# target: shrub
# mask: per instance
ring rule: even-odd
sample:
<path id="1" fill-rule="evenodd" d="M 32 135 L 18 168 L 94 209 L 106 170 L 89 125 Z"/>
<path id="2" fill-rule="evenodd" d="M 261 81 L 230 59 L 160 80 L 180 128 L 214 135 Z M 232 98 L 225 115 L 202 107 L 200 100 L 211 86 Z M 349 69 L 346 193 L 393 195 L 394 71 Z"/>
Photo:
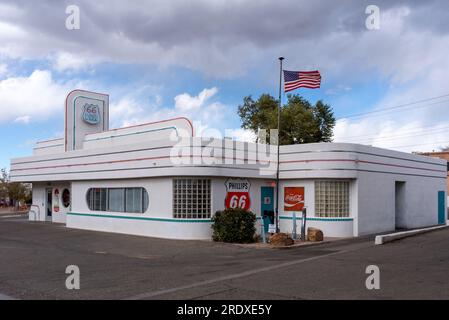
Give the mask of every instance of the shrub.
<path id="1" fill-rule="evenodd" d="M 212 227 L 213 231 L 212 240 L 217 241 L 235 243 L 249 243 L 254 242 L 256 229 L 255 228 L 256 217 L 254 213 L 238 208 L 236 209 L 226 209 L 223 211 L 217 211 L 212 218 Z"/>

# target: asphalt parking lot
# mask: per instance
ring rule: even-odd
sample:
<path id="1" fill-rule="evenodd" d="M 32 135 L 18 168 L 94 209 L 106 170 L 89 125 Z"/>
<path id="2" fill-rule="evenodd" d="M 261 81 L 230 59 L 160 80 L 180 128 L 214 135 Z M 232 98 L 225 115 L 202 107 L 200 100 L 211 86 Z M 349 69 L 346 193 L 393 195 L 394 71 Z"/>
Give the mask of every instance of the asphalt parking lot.
<path id="1" fill-rule="evenodd" d="M 69 229 L 63 225 L 28 221 L 23 217 L 0 217 L 0 299 L 231 299 L 449 299 L 449 281 L 447 275 L 449 264 L 449 230 L 445 229 L 405 239 L 382 246 L 374 246 L 373 237 L 344 240 L 312 246 L 289 249 L 257 249 L 206 241 L 185 241 L 169 240 Z M 380 268 L 380 290 L 368 290 L 365 285 L 367 266 L 375 264 Z M 68 290 L 65 285 L 67 275 L 65 271 L 68 265 L 77 265 L 80 270 L 80 290 Z"/>

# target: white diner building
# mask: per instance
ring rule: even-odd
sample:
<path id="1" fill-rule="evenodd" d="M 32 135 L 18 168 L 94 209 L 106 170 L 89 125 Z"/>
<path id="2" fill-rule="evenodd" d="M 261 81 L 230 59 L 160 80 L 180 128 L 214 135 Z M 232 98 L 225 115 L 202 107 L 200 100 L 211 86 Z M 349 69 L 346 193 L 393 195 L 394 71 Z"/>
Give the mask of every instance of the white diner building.
<path id="1" fill-rule="evenodd" d="M 194 136 L 192 122 L 183 117 L 116 129 L 109 129 L 109 95 L 79 90 L 68 93 L 65 104 L 65 134 L 62 138 L 38 142 L 32 156 L 12 159 L 10 175 L 12 181 L 32 183 L 33 202 L 29 215 L 30 220 L 56 222 L 74 228 L 175 239 L 211 239 L 211 218 L 216 211 L 229 207 L 241 206 L 254 212 L 258 218 L 257 231 L 261 233 L 261 222 L 272 223 L 275 205 L 276 147 L 268 145 Z M 281 231 L 291 233 L 293 212 L 300 220 L 303 207 L 307 207 L 307 226 L 321 228 L 327 237 L 349 237 L 390 231 L 446 224 L 447 161 L 440 159 L 349 143 L 312 143 L 314 144 L 280 146 L 279 222 Z"/>

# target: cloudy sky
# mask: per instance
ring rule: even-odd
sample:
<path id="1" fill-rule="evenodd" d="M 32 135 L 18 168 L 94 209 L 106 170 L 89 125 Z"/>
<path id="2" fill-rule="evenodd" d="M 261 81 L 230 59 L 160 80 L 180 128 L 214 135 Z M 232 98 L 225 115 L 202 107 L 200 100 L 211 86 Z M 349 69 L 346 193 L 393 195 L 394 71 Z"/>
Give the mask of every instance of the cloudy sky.
<path id="1" fill-rule="evenodd" d="M 277 94 L 279 70 L 277 57 L 284 56 L 286 70 L 308 70 L 319 69 L 322 75 L 322 88 L 317 90 L 300 89 L 295 92 L 314 102 L 320 99 L 332 106 L 338 120 L 334 140 L 366 144 L 406 151 L 432 151 L 449 145 L 449 38 L 448 1 L 341 0 L 337 1 L 266 0 L 142 1 L 45 1 L 0 0 L 0 132 L 1 136 L 0 167 L 9 167 L 9 158 L 30 155 L 34 141 L 62 136 L 64 98 L 69 91 L 78 88 L 111 94 L 111 128 L 182 115 L 193 119 L 198 132 L 231 129 L 236 139 L 250 139 L 251 135 L 241 130 L 236 110 L 245 95 Z M 74 4 L 80 8 L 80 30 L 66 29 L 66 7 Z M 369 30 L 366 26 L 366 7 L 372 3 L 380 9 L 379 30 Z"/>

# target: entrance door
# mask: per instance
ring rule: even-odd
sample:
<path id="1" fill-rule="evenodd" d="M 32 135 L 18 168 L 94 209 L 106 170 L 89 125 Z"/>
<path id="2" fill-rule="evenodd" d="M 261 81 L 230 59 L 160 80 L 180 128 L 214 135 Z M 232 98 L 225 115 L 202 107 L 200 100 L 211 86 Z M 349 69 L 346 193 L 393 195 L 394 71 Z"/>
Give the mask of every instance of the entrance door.
<path id="1" fill-rule="evenodd" d="M 444 224 L 446 223 L 446 219 L 445 200 L 445 191 L 439 191 L 438 194 L 438 224 Z"/>
<path id="2" fill-rule="evenodd" d="M 263 220 L 264 218 L 264 228 L 266 233 L 268 232 L 269 224 L 273 224 L 274 222 L 274 187 L 266 186 L 262 186 L 261 189 L 261 215 Z"/>
<path id="3" fill-rule="evenodd" d="M 46 191 L 46 220 L 51 220 L 52 214 L 52 195 L 53 193 L 52 188 L 47 188 Z"/>
<path id="4" fill-rule="evenodd" d="M 396 181 L 395 184 L 395 230 L 399 230 L 407 228 L 406 220 L 405 199 L 405 192 L 406 182 L 402 181 Z"/>

